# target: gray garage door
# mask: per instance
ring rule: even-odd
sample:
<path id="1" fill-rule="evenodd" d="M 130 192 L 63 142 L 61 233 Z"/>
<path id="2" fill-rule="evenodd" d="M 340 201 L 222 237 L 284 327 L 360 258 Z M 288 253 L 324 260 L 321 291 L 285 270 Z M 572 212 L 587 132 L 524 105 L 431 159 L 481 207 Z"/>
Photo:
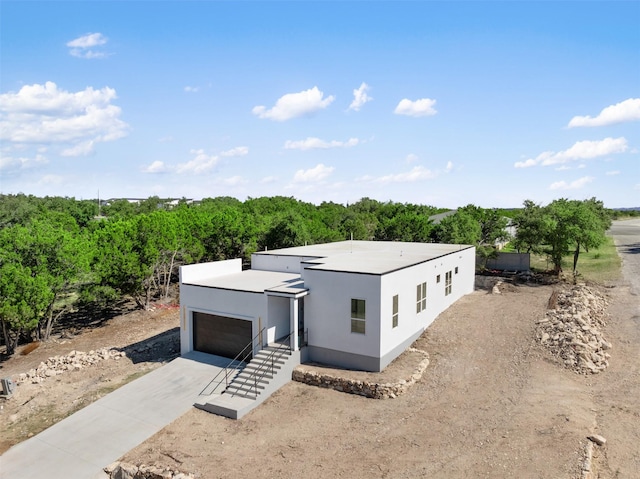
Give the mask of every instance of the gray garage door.
<path id="1" fill-rule="evenodd" d="M 236 357 L 252 340 L 252 325 L 251 321 L 197 312 L 193 312 L 193 330 L 194 350 L 225 357 L 232 359 Z M 245 353 L 249 353 L 249 347 Z"/>

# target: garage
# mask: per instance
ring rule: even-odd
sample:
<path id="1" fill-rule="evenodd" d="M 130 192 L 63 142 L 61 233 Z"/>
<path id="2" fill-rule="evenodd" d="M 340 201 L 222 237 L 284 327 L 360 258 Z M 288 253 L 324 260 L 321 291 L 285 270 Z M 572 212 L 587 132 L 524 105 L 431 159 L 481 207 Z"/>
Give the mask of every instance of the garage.
<path id="1" fill-rule="evenodd" d="M 226 357 L 233 359 L 252 341 L 252 322 L 248 320 L 243 320 L 229 317 L 197 312 L 193 312 L 193 338 L 194 350 L 210 354 Z M 247 348 L 246 353 L 250 353 Z"/>

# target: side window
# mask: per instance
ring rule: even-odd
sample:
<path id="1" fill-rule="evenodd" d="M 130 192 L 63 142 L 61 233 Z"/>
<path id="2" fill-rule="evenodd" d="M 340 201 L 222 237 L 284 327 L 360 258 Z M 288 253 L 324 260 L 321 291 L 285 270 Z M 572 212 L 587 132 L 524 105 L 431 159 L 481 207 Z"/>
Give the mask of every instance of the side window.
<path id="1" fill-rule="evenodd" d="M 420 313 L 422 311 L 426 309 L 426 296 L 427 286 L 426 281 L 422 283 L 417 285 L 416 290 L 416 313 Z"/>
<path id="2" fill-rule="evenodd" d="M 441 275 L 437 275 L 436 279 L 436 283 L 440 283 L 441 281 Z"/>
<path id="3" fill-rule="evenodd" d="M 398 314 L 399 306 L 398 295 L 394 295 L 393 297 L 392 316 L 392 328 L 396 328 L 398 326 L 398 322 L 399 312 Z"/>
<path id="4" fill-rule="evenodd" d="M 366 315 L 365 308 L 365 300 L 359 299 L 351 299 L 351 332 L 354 333 L 365 334 L 365 329 Z"/>
<path id="5" fill-rule="evenodd" d="M 455 269 L 455 273 L 457 276 L 458 272 L 458 268 L 456 265 Z"/>

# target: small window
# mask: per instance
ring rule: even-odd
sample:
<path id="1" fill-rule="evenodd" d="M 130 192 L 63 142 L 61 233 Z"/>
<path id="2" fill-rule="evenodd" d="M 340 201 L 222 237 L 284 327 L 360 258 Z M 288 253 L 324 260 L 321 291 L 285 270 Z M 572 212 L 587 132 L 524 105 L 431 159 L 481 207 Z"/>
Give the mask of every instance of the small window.
<path id="1" fill-rule="evenodd" d="M 436 280 L 437 283 L 440 283 L 441 279 L 441 275 L 437 275 Z"/>
<path id="2" fill-rule="evenodd" d="M 452 272 L 450 271 L 446 272 L 445 279 L 445 294 L 446 296 L 452 293 Z"/>
<path id="3" fill-rule="evenodd" d="M 456 265 L 455 269 L 455 273 L 457 276 L 458 272 L 458 268 Z"/>
<path id="4" fill-rule="evenodd" d="M 398 299 L 398 295 L 394 295 L 393 297 L 392 318 L 392 328 L 396 328 L 398 325 L 398 316 L 399 318 L 398 309 L 398 303 L 399 303 Z"/>
<path id="5" fill-rule="evenodd" d="M 422 311 L 426 309 L 426 297 L 427 285 L 425 281 L 424 283 L 418 284 L 416 288 L 416 313 L 420 313 Z"/>
<path id="6" fill-rule="evenodd" d="M 351 299 L 351 332 L 354 333 L 365 334 L 365 321 L 366 317 L 365 308 L 365 300 L 359 299 Z"/>

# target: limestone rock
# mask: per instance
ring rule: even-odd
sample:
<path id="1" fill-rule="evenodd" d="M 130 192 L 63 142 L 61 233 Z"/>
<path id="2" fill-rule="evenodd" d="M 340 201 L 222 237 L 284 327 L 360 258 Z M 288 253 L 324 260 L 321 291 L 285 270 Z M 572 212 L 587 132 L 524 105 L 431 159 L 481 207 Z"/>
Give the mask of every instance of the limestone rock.
<path id="1" fill-rule="evenodd" d="M 587 437 L 588 439 L 599 446 L 601 446 L 605 445 L 607 441 L 604 437 L 600 435 L 595 434 Z"/>
<path id="2" fill-rule="evenodd" d="M 569 289 L 554 291 L 549 301 L 549 307 L 544 318 L 535 322 L 538 328 L 536 335 L 538 339 L 553 355 L 557 356 L 562 364 L 580 374 L 596 374 L 606 369 L 610 355 L 605 352 L 613 346 L 603 337 L 601 329 L 605 326 L 607 300 L 596 291 L 586 286 L 575 286 Z"/>

